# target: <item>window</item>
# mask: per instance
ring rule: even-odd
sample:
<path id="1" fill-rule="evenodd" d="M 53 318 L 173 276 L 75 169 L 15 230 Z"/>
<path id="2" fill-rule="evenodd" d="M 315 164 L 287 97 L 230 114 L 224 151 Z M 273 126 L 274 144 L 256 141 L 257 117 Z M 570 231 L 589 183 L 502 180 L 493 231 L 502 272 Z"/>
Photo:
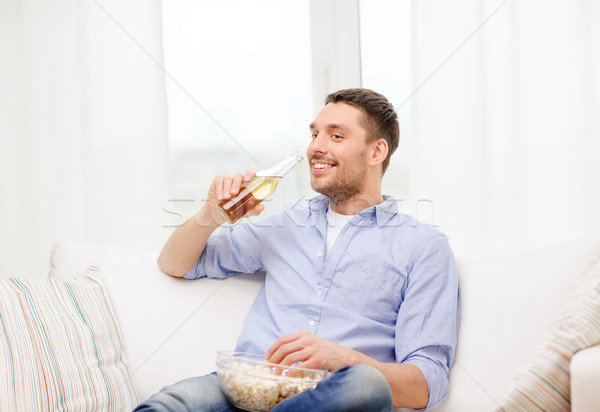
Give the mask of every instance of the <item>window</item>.
<path id="1" fill-rule="evenodd" d="M 213 2 L 185 0 L 176 2 L 163 2 L 163 32 L 169 118 L 169 140 L 171 196 L 171 210 L 177 209 L 184 216 L 198 209 L 215 174 L 241 172 L 250 167 L 258 170 L 269 167 L 297 149 L 303 154 L 309 137 L 308 125 L 312 119 L 312 110 L 309 3 L 278 0 L 254 0 Z M 284 180 L 280 186 L 287 186 L 288 192 L 299 193 L 297 182 L 307 180 L 305 174 L 297 171 L 294 175 L 305 178 Z M 182 221 L 174 221 L 175 226 Z"/>
<path id="2" fill-rule="evenodd" d="M 383 191 L 400 199 L 408 197 L 410 182 L 409 170 L 410 148 L 410 11 L 410 0 L 343 0 L 287 1 L 283 0 L 205 1 L 182 0 L 177 2 L 163 2 L 163 29 L 169 120 L 171 203 L 170 210 L 178 209 L 181 215 L 174 214 L 174 225 L 180 224 L 182 215 L 189 215 L 199 208 L 214 174 L 242 172 L 249 166 L 257 170 L 269 167 L 295 150 L 304 153 L 309 139 L 308 126 L 325 94 L 338 88 L 361 86 L 374 89 L 386 95 L 398 110 L 401 128 L 401 142 L 384 180 Z M 307 166 L 305 161 L 290 177 L 284 179 L 270 201 L 279 202 L 275 208 L 267 208 L 265 214 L 312 195 L 309 183 Z M 408 212 L 409 205 L 400 201 L 399 207 Z"/>

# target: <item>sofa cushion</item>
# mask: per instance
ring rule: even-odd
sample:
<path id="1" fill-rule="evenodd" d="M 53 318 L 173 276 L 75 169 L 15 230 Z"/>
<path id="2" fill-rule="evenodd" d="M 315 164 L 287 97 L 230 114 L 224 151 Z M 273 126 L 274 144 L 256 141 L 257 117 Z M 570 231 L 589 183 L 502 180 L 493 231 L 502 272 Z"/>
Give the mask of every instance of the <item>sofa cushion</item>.
<path id="1" fill-rule="evenodd" d="M 78 411 L 97 410 L 116 411 L 129 410 L 136 405 L 138 400 L 130 381 L 122 346 L 122 340 L 115 314 L 103 284 L 101 271 L 97 268 L 90 268 L 87 272 L 68 281 L 49 279 L 21 279 L 15 278 L 0 280 L 0 411 L 25 410 L 69 410 Z"/>
<path id="2" fill-rule="evenodd" d="M 500 410 L 505 411 L 517 411 L 540 410 L 563 411 L 567 412 L 571 410 L 570 381 L 570 363 L 572 358 L 577 351 L 600 344 L 600 262 L 594 267 L 574 290 L 566 308 L 560 312 L 542 341 L 541 346 L 533 356 L 531 360 L 524 364 Z"/>

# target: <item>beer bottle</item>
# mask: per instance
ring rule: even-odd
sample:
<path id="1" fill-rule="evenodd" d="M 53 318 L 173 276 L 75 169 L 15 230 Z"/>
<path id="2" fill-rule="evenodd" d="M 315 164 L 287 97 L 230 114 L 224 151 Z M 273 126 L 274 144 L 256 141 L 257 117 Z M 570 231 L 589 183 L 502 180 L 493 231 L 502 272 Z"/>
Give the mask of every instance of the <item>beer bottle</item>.
<path id="1" fill-rule="evenodd" d="M 298 151 L 291 155 L 271 168 L 257 172 L 255 177 L 249 182 L 242 184 L 240 191 L 236 196 L 230 199 L 223 199 L 217 203 L 217 209 L 225 218 L 227 222 L 231 224 L 235 223 L 262 201 L 272 194 L 281 179 L 304 158 Z"/>

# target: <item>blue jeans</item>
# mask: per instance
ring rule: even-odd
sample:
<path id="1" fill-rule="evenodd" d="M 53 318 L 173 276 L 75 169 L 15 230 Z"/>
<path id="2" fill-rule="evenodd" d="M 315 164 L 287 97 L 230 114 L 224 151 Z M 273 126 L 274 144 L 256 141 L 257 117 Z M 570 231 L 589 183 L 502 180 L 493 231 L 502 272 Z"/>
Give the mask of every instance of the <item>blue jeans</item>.
<path id="1" fill-rule="evenodd" d="M 315 389 L 306 391 L 292 397 L 278 404 L 272 411 L 277 412 L 307 411 L 316 412 L 345 412 L 359 411 L 364 412 L 383 412 L 392 411 L 392 404 L 391 393 L 388 383 L 382 374 L 374 368 L 366 365 L 354 365 L 338 370 L 327 379 L 320 382 Z M 165 388 L 138 406 L 134 411 L 186 411 L 236 412 L 241 411 L 230 403 L 221 390 L 218 376 L 214 374 L 187 379 Z"/>

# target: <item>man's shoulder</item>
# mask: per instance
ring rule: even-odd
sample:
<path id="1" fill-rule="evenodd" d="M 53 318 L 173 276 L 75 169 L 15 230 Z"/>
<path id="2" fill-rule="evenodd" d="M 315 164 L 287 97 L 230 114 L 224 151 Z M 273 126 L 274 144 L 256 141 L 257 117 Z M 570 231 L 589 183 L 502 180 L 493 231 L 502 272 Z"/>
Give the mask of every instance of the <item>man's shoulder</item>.
<path id="1" fill-rule="evenodd" d="M 414 259 L 433 253 L 452 254 L 448 238 L 440 229 L 429 224 L 420 221 L 413 216 L 397 212 L 396 216 L 389 221 L 393 235 L 391 236 L 392 240 L 390 247 L 395 249 L 400 248 L 406 256 L 410 256 Z M 394 221 L 400 223 L 394 226 Z"/>
<path id="2" fill-rule="evenodd" d="M 426 223 L 420 221 L 411 215 L 397 212 L 393 219 L 391 219 L 390 226 L 397 226 L 399 234 L 407 235 L 426 241 L 430 240 L 433 238 L 447 238 L 445 234 L 436 226 Z"/>

